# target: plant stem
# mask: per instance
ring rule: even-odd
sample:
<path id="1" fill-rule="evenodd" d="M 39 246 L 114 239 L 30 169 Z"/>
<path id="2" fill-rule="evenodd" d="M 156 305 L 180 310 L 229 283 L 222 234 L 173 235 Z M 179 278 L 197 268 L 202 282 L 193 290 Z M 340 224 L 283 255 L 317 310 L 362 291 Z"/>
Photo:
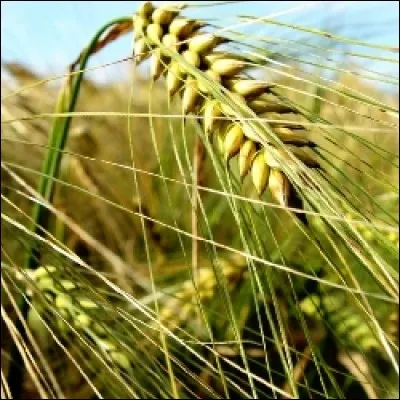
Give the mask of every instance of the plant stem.
<path id="1" fill-rule="evenodd" d="M 63 152 L 68 136 L 68 132 L 72 116 L 56 118 L 53 124 L 51 134 L 49 140 L 49 148 L 42 169 L 42 174 L 38 189 L 38 193 L 42 196 L 49 202 L 51 202 L 54 194 L 55 184 L 53 177 L 57 177 Z M 111 21 L 102 26 L 93 37 L 88 46 L 80 55 L 79 69 L 78 73 L 66 82 L 60 94 L 56 108 L 56 112 L 66 112 L 70 113 L 74 111 L 76 105 L 83 76 L 89 57 L 95 51 L 100 38 L 107 29 L 113 25 L 126 24 L 133 19 L 130 17 L 123 17 Z M 23 358 L 14 342 L 11 351 L 11 361 L 8 373 L 8 380 L 9 387 L 14 399 L 20 398 L 23 384 L 24 370 Z M 41 228 L 47 229 L 49 221 L 49 210 L 40 203 L 35 203 L 32 212 L 33 225 L 31 229 L 34 237 L 41 234 Z M 24 269 L 36 269 L 40 262 L 40 254 L 37 241 L 33 240 L 24 265 Z M 18 300 L 18 303 L 23 319 L 26 320 L 29 310 L 29 306 L 23 294 Z M 16 320 L 16 329 L 20 334 L 22 343 L 27 342 L 27 335 L 20 318 Z"/>
<path id="2" fill-rule="evenodd" d="M 193 278 L 196 285 L 198 280 L 198 251 L 199 241 L 195 238 L 198 237 L 198 201 L 197 197 L 198 193 L 198 185 L 202 185 L 202 174 L 204 166 L 205 157 L 206 155 L 205 150 L 206 150 L 201 138 L 197 137 L 194 148 L 194 152 L 193 156 L 194 158 L 193 165 L 194 163 L 193 174 L 192 201 L 193 201 L 192 216 L 192 232 L 193 236 L 192 245 L 192 262 Z"/>

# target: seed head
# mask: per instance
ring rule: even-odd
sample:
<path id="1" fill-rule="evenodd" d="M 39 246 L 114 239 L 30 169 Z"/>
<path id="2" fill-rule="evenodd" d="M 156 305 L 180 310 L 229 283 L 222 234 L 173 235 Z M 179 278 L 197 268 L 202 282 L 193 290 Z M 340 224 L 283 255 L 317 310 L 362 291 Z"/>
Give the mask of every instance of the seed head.
<path id="1" fill-rule="evenodd" d="M 222 76 L 231 76 L 236 74 L 244 69 L 246 65 L 244 61 L 233 59 L 226 58 L 222 58 L 214 61 L 211 65 L 211 69 L 217 73 Z"/>
<path id="2" fill-rule="evenodd" d="M 199 54 L 190 50 L 187 50 L 183 52 L 182 55 L 187 62 L 191 65 L 196 68 L 198 68 L 200 64 L 200 59 Z"/>
<path id="3" fill-rule="evenodd" d="M 244 138 L 243 130 L 239 124 L 234 124 L 227 132 L 224 142 L 224 153 L 225 161 L 227 161 L 238 153 L 243 142 Z"/>
<path id="4" fill-rule="evenodd" d="M 177 36 L 173 34 L 169 33 L 162 37 L 162 44 L 168 48 L 174 51 L 178 51 L 179 49 L 179 40 Z"/>
<path id="5" fill-rule="evenodd" d="M 159 43 L 163 33 L 162 27 L 158 24 L 156 23 L 152 23 L 147 26 L 146 31 L 147 37 L 153 42 L 157 44 Z"/>
<path id="6" fill-rule="evenodd" d="M 266 91 L 272 85 L 267 83 L 250 79 L 230 79 L 226 81 L 228 89 L 243 96 L 243 97 L 254 96 L 258 95 Z"/>
<path id="7" fill-rule="evenodd" d="M 253 183 L 256 189 L 259 196 L 262 195 L 267 185 L 269 177 L 270 169 L 265 161 L 264 152 L 260 152 L 255 155 L 251 169 L 251 174 Z"/>
<path id="8" fill-rule="evenodd" d="M 182 85 L 183 84 L 182 80 L 183 78 L 182 71 L 179 64 L 175 62 L 172 62 L 168 70 L 166 79 L 167 85 L 167 89 L 170 97 L 173 97 Z"/>
<path id="9" fill-rule="evenodd" d="M 148 23 L 147 19 L 141 16 L 137 16 L 134 21 L 134 27 L 135 39 L 137 39 L 143 37 L 145 33 L 145 29 L 148 24 Z"/>
<path id="10" fill-rule="evenodd" d="M 185 88 L 183 93 L 182 100 L 183 110 L 184 114 L 187 114 L 195 110 L 195 109 L 199 102 L 200 94 L 199 95 L 197 80 L 193 78 L 188 78 L 185 83 Z"/>
<path id="11" fill-rule="evenodd" d="M 215 83 L 220 83 L 221 81 L 221 77 L 214 71 L 209 69 L 204 72 L 208 79 L 209 78 L 211 80 L 217 82 Z M 202 80 L 200 80 L 198 84 L 199 88 L 200 91 L 204 93 L 209 93 L 210 91 L 209 87 L 209 83 Z"/>
<path id="12" fill-rule="evenodd" d="M 150 16 L 153 10 L 153 6 L 151 2 L 147 1 L 145 2 L 144 2 L 139 6 L 138 11 L 137 13 L 142 17 L 147 18 Z"/>
<path id="13" fill-rule="evenodd" d="M 229 93 L 227 94 L 231 101 L 232 102 L 236 105 L 240 107 L 247 107 L 246 100 L 240 95 L 236 93 Z M 239 113 L 237 113 L 234 106 L 232 108 L 231 104 L 225 103 L 221 105 L 222 107 L 222 111 L 226 114 L 232 116 L 234 116 Z M 240 110 L 239 112 L 240 115 Z"/>
<path id="14" fill-rule="evenodd" d="M 179 38 L 185 39 L 186 38 L 196 29 L 200 27 L 200 24 L 196 21 L 180 17 L 176 17 L 171 23 L 169 26 L 169 31 L 170 33 L 175 35 Z"/>
<path id="15" fill-rule="evenodd" d="M 292 112 L 294 111 L 290 106 L 283 104 L 279 102 L 268 94 L 264 94 L 254 99 L 250 99 L 248 103 L 249 107 L 258 114 L 266 112 L 275 112 L 280 114 Z"/>
<path id="16" fill-rule="evenodd" d="M 135 42 L 134 49 L 134 55 L 138 63 L 139 63 L 149 56 L 149 46 L 147 43 L 145 38 L 144 37 L 139 39 Z"/>
<path id="17" fill-rule="evenodd" d="M 215 118 L 220 116 L 222 115 L 221 110 L 221 108 L 219 102 L 215 100 L 207 100 L 204 109 L 204 129 L 207 136 L 212 133 L 215 129 L 217 124 L 217 120 Z"/>
<path id="18" fill-rule="evenodd" d="M 198 33 L 196 32 L 189 41 L 189 50 L 202 54 L 209 51 L 213 48 L 227 40 L 224 38 L 218 37 L 210 33 Z"/>
<path id="19" fill-rule="evenodd" d="M 154 81 L 158 79 L 162 73 L 164 68 L 162 60 L 161 50 L 158 48 L 154 50 L 154 51 L 150 58 L 150 74 L 151 76 Z"/>
<path id="20" fill-rule="evenodd" d="M 170 24 L 177 12 L 170 9 L 171 7 L 163 6 L 165 7 L 160 7 L 155 9 L 152 14 L 152 21 L 157 24 L 162 25 L 166 25 Z"/>
<path id="21" fill-rule="evenodd" d="M 256 153 L 256 146 L 254 142 L 250 140 L 245 140 L 240 149 L 239 154 L 239 173 L 242 180 L 247 174 L 251 167 L 253 160 L 254 156 Z"/>
<path id="22" fill-rule="evenodd" d="M 301 134 L 293 132 L 292 130 L 284 127 L 274 127 L 273 131 L 278 137 L 281 141 L 287 144 L 292 144 L 296 146 L 303 147 L 301 146 L 315 147 L 315 144 L 306 138 Z"/>
<path id="23" fill-rule="evenodd" d="M 271 169 L 268 182 L 268 187 L 274 199 L 281 205 L 287 207 L 289 204 L 289 198 L 291 190 L 291 186 L 290 182 L 286 176 L 283 172 L 277 169 Z"/>

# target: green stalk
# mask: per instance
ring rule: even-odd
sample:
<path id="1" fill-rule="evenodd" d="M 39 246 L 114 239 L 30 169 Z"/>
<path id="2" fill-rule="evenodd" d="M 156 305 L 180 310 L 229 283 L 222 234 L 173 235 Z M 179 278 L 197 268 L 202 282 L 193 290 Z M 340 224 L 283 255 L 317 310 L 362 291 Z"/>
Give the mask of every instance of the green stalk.
<path id="1" fill-rule="evenodd" d="M 68 132 L 72 117 L 70 114 L 69 116 L 56 118 L 53 124 L 51 134 L 49 140 L 49 149 L 43 164 L 41 179 L 39 185 L 38 192 L 47 202 L 51 203 L 53 198 L 55 186 L 55 181 L 53 178 L 58 176 L 60 164 L 63 153 L 68 136 Z M 71 85 L 64 86 L 59 96 L 56 108 L 56 113 L 72 113 L 76 105 L 84 72 L 89 58 L 95 49 L 98 42 L 102 34 L 111 26 L 132 21 L 132 16 L 115 19 L 103 25 L 93 37 L 85 51 L 81 54 L 78 74 L 71 79 Z M 11 361 L 8 376 L 8 382 L 11 393 L 15 399 L 20 398 L 23 383 L 24 371 L 23 358 L 14 342 L 11 352 Z M 33 224 L 31 229 L 34 234 L 41 235 L 43 231 L 47 230 L 49 223 L 49 210 L 40 203 L 34 203 L 32 214 Z M 40 256 L 36 241 L 33 240 L 23 268 L 32 270 L 37 268 L 40 262 Z M 29 305 L 26 300 L 25 295 L 21 295 L 18 301 L 19 306 L 23 319 L 26 320 L 29 310 Z M 20 333 L 22 342 L 26 342 L 27 335 L 22 322 L 19 318 L 16 322 L 16 329 Z"/>

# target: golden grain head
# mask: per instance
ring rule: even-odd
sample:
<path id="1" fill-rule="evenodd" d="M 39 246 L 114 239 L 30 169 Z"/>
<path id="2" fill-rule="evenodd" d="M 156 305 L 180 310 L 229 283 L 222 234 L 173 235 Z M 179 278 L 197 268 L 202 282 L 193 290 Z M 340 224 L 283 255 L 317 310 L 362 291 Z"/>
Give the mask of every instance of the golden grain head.
<path id="1" fill-rule="evenodd" d="M 211 50 L 219 44 L 225 40 L 210 33 L 196 32 L 191 37 L 189 40 L 189 50 L 202 54 Z"/>
<path id="2" fill-rule="evenodd" d="M 216 83 L 220 83 L 221 82 L 221 78 L 219 74 L 212 70 L 209 69 L 203 72 L 205 74 L 207 78 Z M 203 80 L 199 80 L 198 86 L 200 91 L 203 93 L 210 93 L 210 86 L 209 82 L 205 81 L 202 79 Z"/>
<path id="3" fill-rule="evenodd" d="M 159 25 L 167 25 L 171 23 L 175 16 L 177 12 L 174 10 L 172 10 L 170 6 L 163 6 L 165 7 L 160 7 L 155 9 L 153 12 L 151 17 L 153 22 Z"/>
<path id="4" fill-rule="evenodd" d="M 264 93 L 256 98 L 249 100 L 248 104 L 251 109 L 258 114 L 260 113 L 269 112 L 286 113 L 293 112 L 293 110 L 290 106 L 283 104 L 276 99 L 273 95 Z"/>
<path id="5" fill-rule="evenodd" d="M 240 60 L 228 58 L 220 58 L 222 59 L 218 59 L 211 63 L 211 69 L 219 74 L 219 75 L 224 76 L 231 76 L 235 75 L 246 67 L 246 63 Z"/>
<path id="6" fill-rule="evenodd" d="M 222 115 L 220 103 L 216 100 L 208 100 L 207 98 L 204 108 L 204 128 L 206 135 L 208 135 L 212 133 L 215 129 L 218 122 L 216 118 L 221 116 Z"/>
<path id="7" fill-rule="evenodd" d="M 243 126 L 244 135 L 249 139 L 255 141 L 253 142 L 259 143 L 260 141 L 260 139 L 258 133 L 252 123 L 244 123 Z"/>
<path id="8" fill-rule="evenodd" d="M 270 169 L 265 161 L 264 152 L 261 151 L 255 155 L 252 165 L 251 170 L 251 174 L 253 183 L 259 196 L 263 194 L 267 185 L 269 177 Z"/>
<path id="9" fill-rule="evenodd" d="M 181 17 L 176 17 L 171 23 L 169 26 L 169 32 L 172 34 L 176 35 L 178 38 L 185 39 L 196 29 L 201 26 L 200 25 L 197 21 L 191 20 Z"/>
<path id="10" fill-rule="evenodd" d="M 155 49 L 153 53 L 150 58 L 150 74 L 153 80 L 157 80 L 161 75 L 163 71 L 164 67 L 162 60 L 162 54 L 160 49 Z"/>
<path id="11" fill-rule="evenodd" d="M 273 131 L 274 133 L 283 143 L 290 144 L 301 147 L 306 146 L 311 147 L 315 147 L 315 144 L 305 137 L 303 134 L 294 132 L 291 129 L 283 127 L 274 127 Z"/>
<path id="12" fill-rule="evenodd" d="M 239 59 L 237 56 L 231 53 L 224 51 L 211 51 L 202 55 L 202 58 L 204 62 L 207 66 L 211 66 L 215 61 L 222 59 Z"/>
<path id="13" fill-rule="evenodd" d="M 135 39 L 138 39 L 144 36 L 146 28 L 148 24 L 148 22 L 145 18 L 141 16 L 137 16 L 134 21 L 134 29 Z"/>
<path id="14" fill-rule="evenodd" d="M 224 142 L 224 157 L 226 161 L 227 161 L 238 153 L 242 144 L 244 140 L 244 136 L 242 128 L 239 123 L 234 123 L 228 130 L 225 137 Z"/>
<path id="15" fill-rule="evenodd" d="M 140 16 L 144 18 L 148 18 L 150 16 L 154 9 L 152 3 L 148 1 L 145 2 L 144 2 L 138 7 L 138 11 L 137 12 Z"/>
<path id="16" fill-rule="evenodd" d="M 256 151 L 256 146 L 254 142 L 250 140 L 245 140 L 241 146 L 239 153 L 239 173 L 242 180 L 245 176 L 246 176 L 250 169 L 255 155 L 257 150 Z"/>
<path id="17" fill-rule="evenodd" d="M 268 187 L 274 199 L 281 205 L 287 207 L 289 204 L 289 198 L 291 191 L 291 186 L 290 182 L 286 176 L 283 172 L 277 169 L 273 168 L 270 172 L 268 183 Z"/>
<path id="18" fill-rule="evenodd" d="M 228 91 L 227 96 L 228 96 L 230 101 L 221 105 L 222 107 L 222 111 L 227 115 L 232 116 L 241 115 L 240 111 L 247 107 L 246 101 L 243 96 L 240 95 L 236 93 L 229 93 Z"/>
<path id="19" fill-rule="evenodd" d="M 232 90 L 234 92 L 239 94 L 244 97 L 261 95 L 259 94 L 266 92 L 271 85 L 265 82 L 249 79 L 241 78 L 237 79 L 230 79 L 226 80 L 226 84 L 228 89 Z"/>
<path id="20" fill-rule="evenodd" d="M 144 37 L 137 40 L 134 45 L 134 56 L 138 63 L 142 61 L 149 56 L 149 46 L 147 43 L 146 37 L 145 39 Z"/>
<path id="21" fill-rule="evenodd" d="M 267 145 L 264 149 L 264 154 L 265 160 L 267 164 L 270 168 L 279 169 L 280 169 L 283 162 L 289 160 L 289 156 L 271 145 Z"/>
<path id="22" fill-rule="evenodd" d="M 176 62 L 172 61 L 170 65 L 168 70 L 166 79 L 167 87 L 168 92 L 170 97 L 173 97 L 183 84 L 183 76 L 180 64 Z"/>
<path id="23" fill-rule="evenodd" d="M 158 24 L 154 23 L 147 25 L 146 31 L 147 37 L 153 42 L 157 44 L 159 43 L 161 38 L 163 35 L 163 31 L 162 27 Z"/>
<path id="24" fill-rule="evenodd" d="M 169 33 L 162 37 L 162 44 L 168 48 L 174 51 L 178 51 L 179 49 L 179 40 L 177 36 L 173 34 Z"/>
<path id="25" fill-rule="evenodd" d="M 269 125 L 275 127 L 285 127 L 291 130 L 291 131 L 295 130 L 304 129 L 304 128 L 301 124 L 299 119 L 299 115 L 292 112 L 283 114 L 275 112 L 267 112 L 259 113 L 259 117 L 268 121 Z"/>
<path id="26" fill-rule="evenodd" d="M 216 138 L 216 145 L 221 155 L 224 155 L 224 141 L 226 133 L 226 129 L 224 129 L 220 127 L 218 127 L 214 133 L 214 135 Z M 227 126 L 223 127 L 226 128 L 226 127 Z"/>
<path id="27" fill-rule="evenodd" d="M 314 156 L 306 152 L 302 149 L 301 149 L 288 145 L 287 147 L 294 155 L 294 156 L 308 167 L 311 168 L 320 168 L 320 164 L 319 163 Z"/>
<path id="28" fill-rule="evenodd" d="M 242 180 L 251 170 L 252 180 L 260 197 L 270 182 L 271 194 L 282 204 L 288 204 L 291 188 L 290 182 L 280 169 L 283 163 L 295 163 L 289 154 L 270 146 L 257 152 L 257 143 L 269 142 L 259 130 L 264 126 L 286 144 L 296 146 L 291 151 L 305 166 L 315 168 L 319 167 L 317 160 L 309 154 L 297 151 L 296 147 L 315 146 L 304 135 L 294 130 L 304 128 L 299 125 L 288 123 L 286 119 L 296 112 L 289 106 L 281 102 L 270 90 L 273 84 L 237 75 L 247 67 L 243 58 L 225 51 L 213 51 L 217 46 L 230 40 L 207 32 L 200 32 L 201 23 L 178 16 L 177 9 L 172 9 L 165 6 L 155 9 L 150 4 L 142 6 L 135 20 L 135 27 L 138 37 L 135 44 L 135 54 L 140 54 L 139 61 L 148 55 L 150 48 L 142 37 L 144 30 L 147 39 L 154 44 L 159 44 L 161 39 L 163 46 L 175 51 L 180 51 L 180 41 L 187 41 L 186 50 L 180 54 L 190 66 L 197 69 L 201 68 L 207 79 L 197 79 L 190 73 L 191 68 L 164 55 L 157 48 L 151 58 L 151 76 L 156 80 L 164 71 L 163 64 L 169 64 L 166 77 L 169 96 L 174 96 L 183 85 L 182 98 L 183 113 L 197 112 L 201 109 L 203 116 L 203 126 L 206 134 L 212 141 L 212 135 L 216 136 L 219 149 L 227 161 L 239 152 L 239 172 Z M 235 123 L 218 119 L 223 115 L 240 119 L 246 109 L 252 116 L 251 111 L 255 112 L 261 119 L 256 123 L 251 122 Z M 230 100 L 225 103 L 215 100 L 212 95 L 214 83 L 221 84 L 227 89 Z M 273 120 L 268 123 L 262 121 L 263 116 Z M 204 101 L 201 92 L 209 96 Z M 204 71 L 204 65 L 209 69 Z M 150 14 L 152 23 L 149 24 Z"/>
<path id="29" fill-rule="evenodd" d="M 190 77 L 186 80 L 185 84 L 185 88 L 183 93 L 182 100 L 183 111 L 186 115 L 187 114 L 195 110 L 196 107 L 199 103 L 200 97 L 197 80 L 194 78 Z"/>
<path id="30" fill-rule="evenodd" d="M 187 50 L 182 53 L 183 58 L 192 66 L 197 69 L 200 65 L 200 59 L 199 54 L 190 50 Z"/>

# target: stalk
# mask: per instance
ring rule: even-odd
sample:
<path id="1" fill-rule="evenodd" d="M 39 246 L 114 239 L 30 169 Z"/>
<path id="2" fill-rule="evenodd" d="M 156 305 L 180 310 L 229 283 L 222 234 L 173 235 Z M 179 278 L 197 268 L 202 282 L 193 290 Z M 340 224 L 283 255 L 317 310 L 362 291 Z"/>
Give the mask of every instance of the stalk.
<path id="1" fill-rule="evenodd" d="M 41 178 L 38 189 L 38 193 L 51 203 L 53 198 L 55 187 L 55 182 L 53 178 L 57 178 L 59 171 L 60 163 L 67 139 L 72 116 L 56 118 L 53 124 L 51 133 L 48 144 L 49 148 L 43 164 Z M 93 37 L 88 46 L 82 53 L 79 58 L 79 69 L 76 75 L 69 77 L 59 96 L 55 112 L 60 113 L 66 112 L 71 113 L 74 111 L 78 98 L 83 75 L 90 56 L 100 48 L 102 42 L 100 38 L 107 29 L 114 25 L 126 24 L 133 21 L 131 17 L 122 17 L 111 21 L 102 26 Z M 11 352 L 11 361 L 7 379 L 13 398 L 17 399 L 20 398 L 22 388 L 25 369 L 22 356 L 14 342 Z M 41 203 L 34 203 L 32 214 L 33 223 L 31 229 L 34 235 L 43 235 L 49 224 L 49 210 Z M 24 265 L 24 269 L 34 270 L 39 266 L 40 260 L 40 254 L 37 241 L 33 240 Z M 25 321 L 30 308 L 23 290 L 21 288 L 22 293 L 17 302 L 23 318 Z M 19 318 L 16 322 L 16 329 L 20 333 L 22 342 L 26 342 L 27 338 L 27 334 L 23 326 L 23 322 Z M 72 64 L 71 70 L 75 69 Z"/>

